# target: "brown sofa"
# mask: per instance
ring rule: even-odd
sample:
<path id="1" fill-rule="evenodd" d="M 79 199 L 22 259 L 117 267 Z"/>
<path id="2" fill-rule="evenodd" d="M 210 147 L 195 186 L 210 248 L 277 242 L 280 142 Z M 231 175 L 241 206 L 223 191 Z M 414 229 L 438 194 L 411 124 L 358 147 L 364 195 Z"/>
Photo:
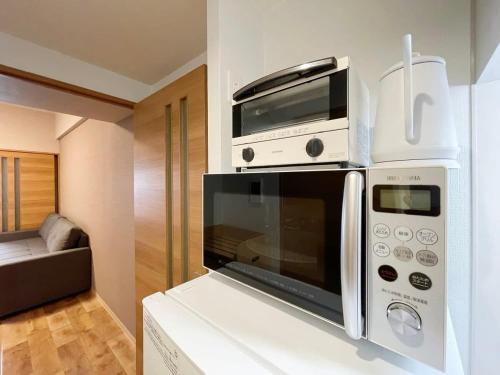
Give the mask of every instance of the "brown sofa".
<path id="1" fill-rule="evenodd" d="M 0 233 L 0 317 L 7 315 L 74 294 L 90 289 L 91 285 L 91 253 L 88 236 L 81 230 L 65 219 L 56 214 L 50 214 L 40 230 Z M 52 222 L 48 225 L 49 217 Z"/>

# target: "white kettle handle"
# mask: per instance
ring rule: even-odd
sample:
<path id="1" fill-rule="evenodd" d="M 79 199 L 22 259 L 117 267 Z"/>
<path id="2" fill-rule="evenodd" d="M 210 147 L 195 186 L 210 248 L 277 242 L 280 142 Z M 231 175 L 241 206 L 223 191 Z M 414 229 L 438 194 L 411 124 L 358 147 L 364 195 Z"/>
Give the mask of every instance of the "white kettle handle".
<path id="1" fill-rule="evenodd" d="M 412 143 L 415 139 L 414 129 L 413 112 L 413 84 L 412 61 L 412 41 L 411 34 L 407 34 L 403 36 L 403 53 L 404 75 L 404 102 L 405 124 L 405 128 L 406 138 L 407 142 Z"/>

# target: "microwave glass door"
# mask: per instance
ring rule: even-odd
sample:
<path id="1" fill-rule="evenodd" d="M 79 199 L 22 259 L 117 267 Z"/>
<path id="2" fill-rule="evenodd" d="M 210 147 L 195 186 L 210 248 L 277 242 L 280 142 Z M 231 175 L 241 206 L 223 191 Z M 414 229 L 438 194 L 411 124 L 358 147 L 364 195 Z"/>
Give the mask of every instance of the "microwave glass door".
<path id="1" fill-rule="evenodd" d="M 308 122 L 347 117 L 347 70 L 343 70 L 333 74 L 307 82 L 238 104 L 233 107 L 233 137 L 244 136 L 266 131 Z"/>
<path id="2" fill-rule="evenodd" d="M 344 181 L 347 170 L 329 171 L 249 173 L 204 175 L 204 262 L 205 266 L 343 326 L 341 290 L 340 253 Z"/>

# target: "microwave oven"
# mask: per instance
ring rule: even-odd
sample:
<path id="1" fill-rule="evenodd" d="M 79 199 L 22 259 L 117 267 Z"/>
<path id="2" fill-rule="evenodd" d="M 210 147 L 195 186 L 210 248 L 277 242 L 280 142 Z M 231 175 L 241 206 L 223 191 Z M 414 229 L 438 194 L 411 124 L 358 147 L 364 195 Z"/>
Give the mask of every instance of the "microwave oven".
<path id="1" fill-rule="evenodd" d="M 269 295 L 341 328 L 353 339 L 366 339 L 388 349 L 442 370 L 445 366 L 447 311 L 447 284 L 446 280 L 447 248 L 448 168 L 442 167 L 329 169 L 251 171 L 242 173 L 206 174 L 203 181 L 204 196 L 203 211 L 203 258 L 205 267 Z"/>
<path id="2" fill-rule="evenodd" d="M 331 57 L 282 70 L 262 78 L 243 87 L 233 95 L 232 118 L 232 166 L 239 168 L 248 168 L 270 166 L 333 163 L 355 166 L 368 166 L 369 162 L 369 98 L 368 91 L 347 57 L 338 59 Z"/>

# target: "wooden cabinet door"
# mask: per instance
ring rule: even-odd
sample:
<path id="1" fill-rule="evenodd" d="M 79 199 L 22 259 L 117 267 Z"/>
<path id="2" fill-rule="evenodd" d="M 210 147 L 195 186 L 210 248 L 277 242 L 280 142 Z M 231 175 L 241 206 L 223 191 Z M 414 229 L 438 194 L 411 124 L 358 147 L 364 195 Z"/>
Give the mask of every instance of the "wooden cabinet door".
<path id="1" fill-rule="evenodd" d="M 0 190 L 1 222 L 1 232 L 38 229 L 48 214 L 57 211 L 57 157 L 52 154 L 32 153 L 8 151 L 0 151 Z"/>
<path id="2" fill-rule="evenodd" d="M 136 273 L 136 318 L 137 372 L 142 374 L 142 299 L 148 295 L 168 289 L 205 273 L 202 262 L 202 176 L 207 168 L 207 125 L 206 66 L 201 66 L 137 104 L 134 110 L 134 173 Z"/>

